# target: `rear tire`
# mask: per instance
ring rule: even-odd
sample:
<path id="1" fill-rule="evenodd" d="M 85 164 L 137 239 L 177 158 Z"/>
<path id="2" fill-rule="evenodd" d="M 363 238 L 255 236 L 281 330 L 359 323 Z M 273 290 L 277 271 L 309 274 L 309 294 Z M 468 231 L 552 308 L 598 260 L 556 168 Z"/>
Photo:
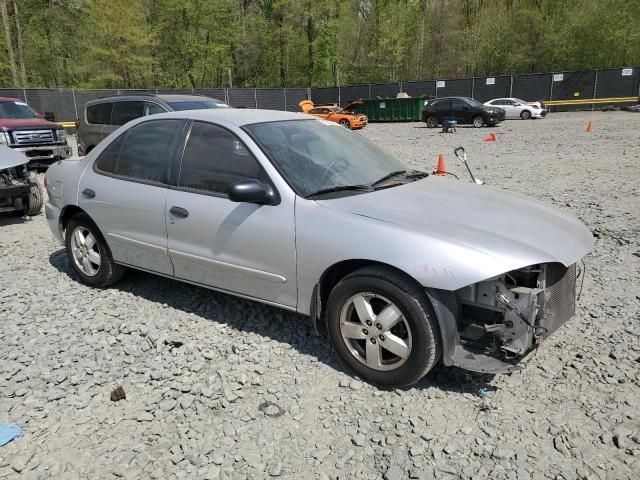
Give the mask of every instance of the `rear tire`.
<path id="1" fill-rule="evenodd" d="M 434 116 L 430 116 L 426 118 L 425 122 L 427 127 L 430 128 L 437 128 L 437 127 L 439 123 L 436 117 Z"/>
<path id="2" fill-rule="evenodd" d="M 346 276 L 332 290 L 327 304 L 326 317 L 330 340 L 343 362 L 359 376 L 375 384 L 391 387 L 405 387 L 414 384 L 427 374 L 440 358 L 440 335 L 435 314 L 423 288 L 415 283 L 412 279 L 390 268 L 381 266 L 372 266 L 360 269 Z"/>
<path id="3" fill-rule="evenodd" d="M 483 116 L 482 115 L 478 115 L 474 117 L 473 116 L 472 123 L 475 128 L 480 128 L 485 126 L 486 122 Z"/>
<path id="4" fill-rule="evenodd" d="M 95 287 L 102 288 L 110 286 L 120 280 L 126 272 L 126 268 L 114 262 L 109 248 L 104 238 L 98 228 L 88 215 L 84 213 L 78 213 L 71 218 L 65 231 L 65 243 L 68 260 L 71 267 L 83 283 Z"/>
<path id="5" fill-rule="evenodd" d="M 523 110 L 520 115 L 520 118 L 524 120 L 527 120 L 531 118 L 531 112 L 527 110 Z"/>
<path id="6" fill-rule="evenodd" d="M 25 212 L 25 216 L 35 216 L 39 214 L 42 210 L 43 205 L 44 201 L 44 197 L 42 189 L 37 181 L 29 181 L 29 196 L 27 202 L 27 206 Z"/>

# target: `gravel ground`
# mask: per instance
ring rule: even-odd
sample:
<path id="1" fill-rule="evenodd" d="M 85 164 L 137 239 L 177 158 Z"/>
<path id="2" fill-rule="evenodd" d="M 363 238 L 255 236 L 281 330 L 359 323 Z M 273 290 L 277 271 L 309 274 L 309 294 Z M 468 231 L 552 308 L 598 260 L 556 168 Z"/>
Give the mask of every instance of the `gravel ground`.
<path id="1" fill-rule="evenodd" d="M 545 120 L 508 122 L 493 129 L 458 128 L 458 134 L 442 134 L 418 124 L 372 124 L 362 133 L 417 168 L 434 169 L 437 153 L 444 153 L 450 170 L 467 182 L 465 172 L 453 157 L 452 148 L 464 144 L 479 177 L 493 185 L 528 194 L 579 215 L 596 236 L 576 316 L 531 356 L 524 371 L 508 376 L 481 375 L 439 366 L 414 389 L 384 391 L 357 380 L 340 366 L 324 339 L 317 339 L 305 317 L 135 271 L 110 290 L 93 290 L 73 280 L 63 249 L 53 241 L 42 215 L 28 221 L 0 218 L 0 420 L 22 425 L 25 435 L 0 449 L 0 478 L 160 478 L 421 479 L 640 479 L 640 254 L 638 233 L 640 222 L 640 115 L 620 113 L 554 114 Z M 122 385 L 127 400 L 110 402 L 110 391 Z M 490 132 L 496 133 L 497 142 L 481 141 Z M 584 133 L 591 118 L 595 132 Z"/>

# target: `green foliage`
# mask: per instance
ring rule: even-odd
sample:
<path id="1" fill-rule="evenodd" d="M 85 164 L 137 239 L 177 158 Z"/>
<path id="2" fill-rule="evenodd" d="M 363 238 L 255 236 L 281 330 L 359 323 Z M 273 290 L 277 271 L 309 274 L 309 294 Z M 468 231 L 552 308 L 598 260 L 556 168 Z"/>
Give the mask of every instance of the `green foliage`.
<path id="1" fill-rule="evenodd" d="M 155 87 L 200 88 L 222 86 L 325 86 L 342 84 L 585 69 L 640 65 L 640 1 L 634 0 L 17 0 L 27 86 L 117 88 L 148 88 Z M 8 50 L 10 42 L 17 62 L 21 61 L 17 52 L 18 34 L 13 0 L 6 0 L 11 39 L 8 43 L 3 30 L 0 52 L 0 86 L 12 86 L 11 62 Z"/>

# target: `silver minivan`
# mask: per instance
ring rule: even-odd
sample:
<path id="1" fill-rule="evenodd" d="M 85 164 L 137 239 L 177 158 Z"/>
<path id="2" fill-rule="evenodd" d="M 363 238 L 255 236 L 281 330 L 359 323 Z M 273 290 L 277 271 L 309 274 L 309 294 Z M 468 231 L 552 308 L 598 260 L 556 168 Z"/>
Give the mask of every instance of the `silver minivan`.
<path id="1" fill-rule="evenodd" d="M 145 116 L 173 111 L 225 108 L 229 106 L 218 99 L 196 95 L 157 94 L 159 95 L 144 94 L 146 95 L 135 95 L 107 97 L 91 101 L 86 104 L 84 110 L 79 119 L 77 131 L 79 155 L 84 155 L 90 152 L 96 145 L 119 127 L 132 120 Z"/>

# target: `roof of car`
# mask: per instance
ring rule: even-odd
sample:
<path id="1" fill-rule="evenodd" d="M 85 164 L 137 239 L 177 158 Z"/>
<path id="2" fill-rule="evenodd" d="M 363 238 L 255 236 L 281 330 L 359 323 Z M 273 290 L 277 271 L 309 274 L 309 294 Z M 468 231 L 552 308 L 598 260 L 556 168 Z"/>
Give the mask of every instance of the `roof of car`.
<path id="1" fill-rule="evenodd" d="M 163 94 L 142 93 L 134 95 L 121 95 L 102 97 L 98 99 L 87 102 L 87 106 L 96 103 L 100 103 L 114 101 L 128 101 L 145 99 L 143 100 L 152 100 L 154 99 L 166 102 L 180 102 L 193 101 L 212 100 L 223 103 L 222 101 L 215 98 L 200 95 L 176 94 Z"/>
<path id="2" fill-rule="evenodd" d="M 206 100 L 210 99 L 219 101 L 217 99 L 200 95 L 176 94 L 159 94 L 154 96 L 168 102 L 177 102 Z"/>
<path id="3" fill-rule="evenodd" d="M 258 123 L 291 120 L 315 119 L 317 118 L 299 113 L 259 109 L 245 109 L 224 108 L 220 109 L 210 109 L 192 110 L 173 112 L 169 112 L 152 116 L 156 119 L 161 117 L 170 118 L 182 118 L 206 121 L 222 121 L 227 122 L 236 126 L 241 126 Z"/>
<path id="4" fill-rule="evenodd" d="M 23 100 L 21 99 L 9 97 L 0 97 L 0 102 L 8 102 L 6 101 L 13 102 L 23 102 Z"/>

